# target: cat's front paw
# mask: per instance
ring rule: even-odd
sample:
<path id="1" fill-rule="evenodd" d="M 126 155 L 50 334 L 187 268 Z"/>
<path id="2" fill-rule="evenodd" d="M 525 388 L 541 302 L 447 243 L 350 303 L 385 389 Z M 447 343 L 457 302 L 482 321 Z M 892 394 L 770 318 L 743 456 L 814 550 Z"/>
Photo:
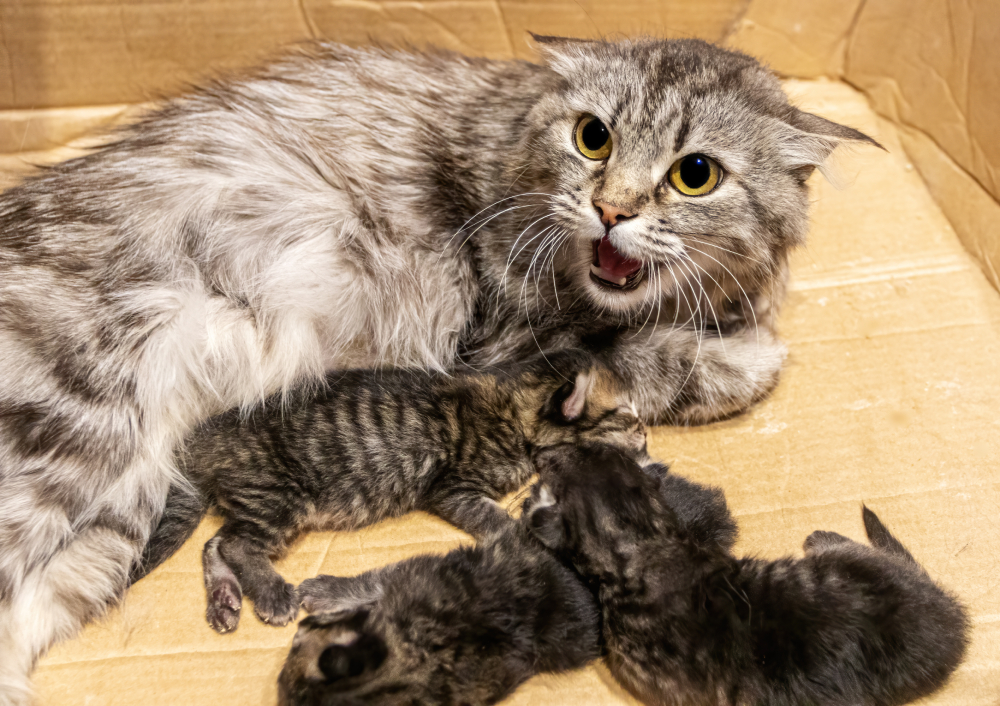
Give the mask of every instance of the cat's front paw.
<path id="1" fill-rule="evenodd" d="M 240 616 L 242 597 L 239 585 L 233 582 L 219 582 L 213 587 L 209 597 L 208 606 L 206 612 L 206 618 L 210 626 L 218 633 L 223 634 L 233 631 L 238 625 Z"/>
<path id="2" fill-rule="evenodd" d="M 307 613 L 328 612 L 341 610 L 345 607 L 346 589 L 352 579 L 326 575 L 321 575 L 302 582 L 298 588 L 298 595 L 301 606 Z"/>
<path id="3" fill-rule="evenodd" d="M 295 587 L 289 583 L 282 581 L 257 597 L 254 603 L 254 612 L 261 621 L 274 626 L 283 626 L 294 620 L 297 616 L 299 608 L 299 601 Z"/>
<path id="4" fill-rule="evenodd" d="M 766 329 L 739 332 L 730 336 L 717 336 L 705 335 L 697 345 L 681 388 L 674 396 L 672 422 L 685 425 L 706 423 L 727 418 L 744 411 L 767 396 L 777 384 L 787 353 L 785 346 Z"/>

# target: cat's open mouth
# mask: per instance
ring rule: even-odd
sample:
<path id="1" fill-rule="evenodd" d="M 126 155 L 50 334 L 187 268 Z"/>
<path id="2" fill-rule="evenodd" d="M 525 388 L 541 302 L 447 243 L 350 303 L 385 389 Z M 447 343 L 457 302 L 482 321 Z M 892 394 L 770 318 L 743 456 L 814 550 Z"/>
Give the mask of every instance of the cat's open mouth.
<path id="1" fill-rule="evenodd" d="M 612 289 L 629 291 L 637 288 L 644 278 L 644 271 L 641 261 L 627 258 L 616 249 L 607 234 L 599 241 L 595 241 L 593 245 L 593 258 L 590 274 L 591 279 L 600 286 Z"/>

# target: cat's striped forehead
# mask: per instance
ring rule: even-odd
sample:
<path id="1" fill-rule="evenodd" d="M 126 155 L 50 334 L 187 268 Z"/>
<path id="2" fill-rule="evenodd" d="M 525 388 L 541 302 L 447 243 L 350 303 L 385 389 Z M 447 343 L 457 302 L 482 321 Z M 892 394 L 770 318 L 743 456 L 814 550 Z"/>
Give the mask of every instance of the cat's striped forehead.
<path id="1" fill-rule="evenodd" d="M 697 40 L 656 41 L 641 40 L 632 43 L 572 42 L 546 47 L 548 64 L 566 80 L 561 99 L 569 113 L 593 113 L 612 129 L 620 159 L 652 159 L 660 155 L 694 151 L 712 146 L 721 149 L 735 148 L 747 131 L 756 131 L 772 116 L 778 115 L 788 103 L 776 78 L 753 59 Z"/>

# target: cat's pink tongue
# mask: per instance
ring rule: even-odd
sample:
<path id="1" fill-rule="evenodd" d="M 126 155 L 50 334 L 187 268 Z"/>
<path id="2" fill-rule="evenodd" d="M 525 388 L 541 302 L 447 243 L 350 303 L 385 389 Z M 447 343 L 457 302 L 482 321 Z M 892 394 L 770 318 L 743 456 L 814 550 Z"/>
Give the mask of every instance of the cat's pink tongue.
<path id="1" fill-rule="evenodd" d="M 601 271 L 596 275 L 610 282 L 618 283 L 636 273 L 642 265 L 641 261 L 624 257 L 613 245 L 606 233 L 595 249 L 594 265 Z"/>

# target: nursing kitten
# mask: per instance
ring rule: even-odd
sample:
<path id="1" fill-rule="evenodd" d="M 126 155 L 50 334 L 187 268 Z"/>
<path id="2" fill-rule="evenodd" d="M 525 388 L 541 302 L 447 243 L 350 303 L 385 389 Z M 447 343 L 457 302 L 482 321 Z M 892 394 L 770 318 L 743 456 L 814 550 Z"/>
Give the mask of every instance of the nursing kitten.
<path id="1" fill-rule="evenodd" d="M 304 607 L 315 614 L 302 621 L 279 679 L 279 703 L 283 706 L 318 706 L 322 704 L 447 704 L 475 706 L 496 703 L 534 674 L 579 668 L 600 655 L 599 614 L 595 599 L 572 570 L 565 567 L 518 524 L 510 521 L 501 531 L 474 546 L 461 547 L 444 555 L 423 555 L 351 578 L 323 576 L 305 581 L 299 588 Z"/>
<path id="2" fill-rule="evenodd" d="M 525 505 L 527 524 L 538 539 L 579 572 L 596 590 L 602 612 L 604 637 L 611 671 L 634 696 L 649 704 L 688 704 L 796 706 L 889 706 L 913 701 L 940 688 L 964 657 L 970 624 L 958 601 L 938 587 L 868 508 L 862 514 L 871 547 L 831 532 L 814 532 L 805 541 L 805 558 L 771 561 L 733 558 L 724 547 L 694 540 L 662 497 L 660 481 L 616 449 L 563 446 L 541 450 L 536 457 L 540 477 Z"/>
<path id="3" fill-rule="evenodd" d="M 394 365 L 450 369 L 462 360 L 477 366 L 546 349 L 590 347 L 635 391 L 638 410 L 646 421 L 697 422 L 738 412 L 767 394 L 776 382 L 785 351 L 774 335 L 772 314 L 782 295 L 788 250 L 803 240 L 807 225 L 807 176 L 841 141 L 871 141 L 861 133 L 792 108 L 772 74 L 744 55 L 696 41 L 629 40 L 613 43 L 538 38 L 544 64 L 473 59 L 443 52 L 415 53 L 317 43 L 166 102 L 87 156 L 50 167 L 0 197 L 0 705 L 30 701 L 29 672 L 40 654 L 119 598 L 177 475 L 173 453 L 186 434 L 211 415 L 319 380 L 332 369 Z"/>
<path id="4" fill-rule="evenodd" d="M 326 389 L 293 402 L 276 396 L 247 416 L 235 410 L 210 420 L 190 437 L 180 465 L 205 502 L 225 518 L 223 526 L 205 546 L 203 557 L 209 624 L 220 633 L 237 628 L 244 591 L 261 621 L 283 626 L 298 614 L 296 591 L 275 570 L 272 563 L 305 528 L 355 529 L 418 509 L 433 513 L 481 539 L 511 521 L 496 500 L 521 486 L 535 473 L 529 454 L 538 444 L 598 442 L 613 443 L 630 452 L 645 450 L 645 429 L 610 373 L 582 355 L 567 355 L 497 374 L 462 372 L 450 375 L 414 370 L 366 370 L 331 373 Z M 158 528 L 149 545 L 157 545 L 161 534 Z M 190 530 L 196 525 L 201 513 L 191 517 Z"/>

